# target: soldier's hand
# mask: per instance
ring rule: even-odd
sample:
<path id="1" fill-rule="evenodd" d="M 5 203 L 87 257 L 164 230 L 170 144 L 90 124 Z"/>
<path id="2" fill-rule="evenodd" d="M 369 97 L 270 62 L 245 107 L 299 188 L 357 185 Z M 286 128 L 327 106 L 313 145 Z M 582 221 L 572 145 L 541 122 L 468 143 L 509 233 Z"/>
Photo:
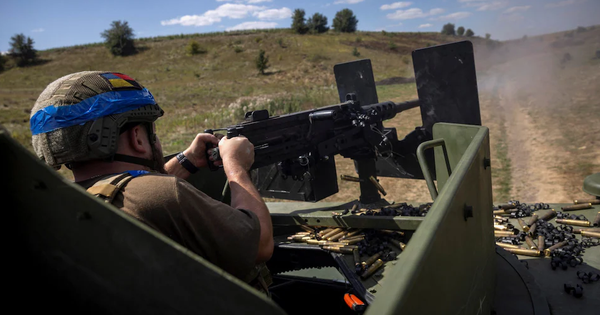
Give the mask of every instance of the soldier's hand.
<path id="1" fill-rule="evenodd" d="M 198 168 L 206 167 L 208 164 L 206 154 L 206 143 L 212 143 L 216 147 L 219 143 L 219 139 L 212 134 L 204 133 L 199 133 L 192 142 L 192 144 L 183 152 L 187 159 L 194 164 Z"/>
<path id="2" fill-rule="evenodd" d="M 254 146 L 246 137 L 238 136 L 229 139 L 225 137 L 222 138 L 219 143 L 219 150 L 224 167 L 233 166 L 238 166 L 242 168 L 246 171 L 249 171 L 254 161 Z"/>

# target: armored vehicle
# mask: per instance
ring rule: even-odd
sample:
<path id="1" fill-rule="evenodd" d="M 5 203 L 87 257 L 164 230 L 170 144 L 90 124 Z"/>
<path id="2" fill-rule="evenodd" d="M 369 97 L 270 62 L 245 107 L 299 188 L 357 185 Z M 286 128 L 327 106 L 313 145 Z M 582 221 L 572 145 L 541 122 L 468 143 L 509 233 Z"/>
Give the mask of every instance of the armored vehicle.
<path id="1" fill-rule="evenodd" d="M 341 104 L 272 118 L 263 111 L 248 112 L 246 121 L 226 128 L 228 136 L 245 135 L 258 147 L 253 179 L 264 197 L 296 200 L 296 202 L 268 202 L 275 233 L 275 252 L 268 264 L 273 280 L 268 297 L 161 234 L 115 208 L 98 200 L 36 159 L 5 132 L 0 130 L 1 159 L 5 167 L 3 184 L 7 253 L 7 306 L 20 312 L 45 311 L 103 314 L 356 314 L 547 314 L 589 314 L 599 309 L 600 284 L 586 286 L 583 301 L 573 296 L 579 288 L 563 290 L 563 283 L 575 274 L 551 270 L 550 258 L 534 258 L 514 255 L 495 245 L 489 138 L 488 128 L 481 126 L 473 50 L 469 41 L 415 50 L 413 56 L 419 99 L 400 104 L 379 101 L 368 59 L 339 65 L 334 68 Z M 389 203 L 376 177 L 409 178 L 426 181 L 434 203 L 412 206 L 401 202 Z M 345 178 L 359 182 L 361 197 L 345 202 L 316 202 L 338 192 L 335 156 L 354 159 L 358 176 Z M 225 176 L 220 169 L 197 172 L 188 181 L 217 200 L 228 201 Z M 400 140 L 393 128 L 384 128 L 384 122 L 405 109 L 420 106 L 423 125 Z M 600 269 L 599 246 L 587 248 L 578 270 L 592 274 Z M 597 175 L 586 184 L 589 194 L 600 195 Z M 596 203 L 573 213 L 593 216 L 600 208 Z M 519 223 L 511 216 L 506 217 L 516 227 Z"/>

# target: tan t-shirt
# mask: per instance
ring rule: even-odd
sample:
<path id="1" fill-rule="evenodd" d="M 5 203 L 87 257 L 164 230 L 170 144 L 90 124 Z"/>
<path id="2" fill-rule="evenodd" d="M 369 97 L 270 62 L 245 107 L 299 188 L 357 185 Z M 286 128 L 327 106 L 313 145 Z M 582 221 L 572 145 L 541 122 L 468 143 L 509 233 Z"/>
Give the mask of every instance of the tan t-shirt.
<path id="1" fill-rule="evenodd" d="M 245 280 L 247 276 L 254 267 L 257 255 L 260 232 L 260 225 L 257 216 L 252 212 L 233 208 L 228 205 L 215 200 L 198 190 L 186 181 L 170 175 L 150 173 L 132 179 L 116 197 L 113 204 L 125 212 L 164 234 L 175 241 L 240 279 Z M 84 181 L 77 183 L 87 189 L 96 182 L 107 177 L 101 177 Z"/>

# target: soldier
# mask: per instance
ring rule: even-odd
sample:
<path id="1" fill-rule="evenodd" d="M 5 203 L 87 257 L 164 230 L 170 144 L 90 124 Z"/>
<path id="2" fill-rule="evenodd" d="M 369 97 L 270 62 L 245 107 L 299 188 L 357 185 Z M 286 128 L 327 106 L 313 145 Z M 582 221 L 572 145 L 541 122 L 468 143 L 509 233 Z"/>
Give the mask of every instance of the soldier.
<path id="1" fill-rule="evenodd" d="M 112 72 L 87 71 L 66 75 L 48 85 L 38 98 L 32 110 L 30 122 L 33 146 L 37 155 L 56 170 L 64 165 L 72 170 L 75 181 L 94 195 L 103 199 L 242 280 L 260 282 L 257 287 L 264 288 L 265 282 L 257 276 L 257 267 L 269 259 L 273 251 L 272 225 L 269 211 L 247 173 L 254 161 L 253 145 L 244 137 L 218 139 L 212 134 L 198 134 L 187 149 L 165 163 L 162 157 L 162 147 L 156 134 L 154 121 L 164 114 L 149 91 L 127 75 Z M 218 145 L 231 193 L 231 206 L 212 199 L 184 180 L 200 168 L 207 166 L 206 143 Z"/>

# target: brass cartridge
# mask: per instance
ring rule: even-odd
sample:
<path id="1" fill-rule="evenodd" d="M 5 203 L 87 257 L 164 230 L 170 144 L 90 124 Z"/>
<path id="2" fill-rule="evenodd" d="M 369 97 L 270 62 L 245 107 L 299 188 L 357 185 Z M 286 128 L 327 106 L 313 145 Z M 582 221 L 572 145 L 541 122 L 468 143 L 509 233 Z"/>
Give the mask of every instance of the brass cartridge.
<path id="1" fill-rule="evenodd" d="M 309 232 L 311 234 L 315 232 L 316 231 L 312 228 L 308 226 L 304 225 L 300 225 L 300 228 L 307 232 Z"/>
<path id="2" fill-rule="evenodd" d="M 598 212 L 595 218 L 592 223 L 593 223 L 593 226 L 600 226 L 600 212 Z"/>
<path id="3" fill-rule="evenodd" d="M 557 218 L 556 223 L 561 224 L 572 225 L 579 226 L 588 227 L 592 226 L 592 223 L 588 221 L 579 220 L 563 219 L 558 219 Z"/>
<path id="4" fill-rule="evenodd" d="M 363 235 L 356 235 L 349 237 L 346 235 L 347 236 L 342 238 L 339 240 L 349 241 L 357 239 L 362 240 L 366 237 Z"/>
<path id="5" fill-rule="evenodd" d="M 328 250 L 335 252 L 347 254 L 351 254 L 353 253 L 353 249 L 351 248 L 344 247 L 330 246 L 323 246 L 323 249 Z"/>
<path id="6" fill-rule="evenodd" d="M 335 228 L 327 233 L 322 235 L 322 238 L 327 239 L 330 237 L 343 231 L 342 228 Z"/>
<path id="7" fill-rule="evenodd" d="M 397 240 L 393 239 L 389 239 L 389 242 L 396 247 L 402 250 L 403 251 L 405 250 L 406 244 Z"/>
<path id="8" fill-rule="evenodd" d="M 552 210 L 545 212 L 547 213 L 542 214 L 534 213 L 534 215 L 536 214 L 539 216 L 538 219 L 539 220 L 549 221 L 550 219 L 554 218 L 557 214 L 555 210 L 554 209 L 550 209 Z"/>
<path id="9" fill-rule="evenodd" d="M 306 236 L 310 235 L 310 232 L 298 232 L 294 235 L 297 236 L 299 235 Z"/>
<path id="10" fill-rule="evenodd" d="M 387 195 L 386 191 L 384 189 L 377 180 L 372 176 L 369 177 L 370 180 L 381 193 L 385 196 Z"/>
<path id="11" fill-rule="evenodd" d="M 380 268 L 384 264 L 382 260 L 381 259 L 377 259 L 361 276 L 362 279 L 364 280 L 368 278 Z"/>
<path id="12" fill-rule="evenodd" d="M 533 241 L 529 235 L 528 235 L 526 236 L 525 237 L 525 241 L 529 247 L 529 248 L 533 250 L 537 250 L 537 246 L 536 245 Z"/>
<path id="13" fill-rule="evenodd" d="M 358 209 L 358 204 L 354 204 L 350 210 L 352 214 L 353 213 Z"/>
<path id="14" fill-rule="evenodd" d="M 353 255 L 355 264 L 355 266 L 361 266 L 360 257 L 360 255 L 358 249 L 354 249 L 353 251 Z"/>
<path id="15" fill-rule="evenodd" d="M 504 210 L 500 209 L 502 210 L 495 210 L 493 211 L 493 215 L 508 215 L 513 212 L 517 212 L 519 210 L 515 209 L 508 209 Z"/>
<path id="16" fill-rule="evenodd" d="M 360 182 L 361 181 L 360 178 L 348 175 L 341 175 L 341 180 L 348 181 L 356 182 Z"/>
<path id="17" fill-rule="evenodd" d="M 323 230 L 319 232 L 318 231 L 318 236 L 322 236 L 334 230 L 334 228 L 328 228 Z"/>
<path id="18" fill-rule="evenodd" d="M 367 268 L 368 267 L 372 264 L 377 260 L 379 259 L 379 258 L 383 253 L 384 252 L 379 252 L 374 255 L 368 258 L 366 261 L 362 262 L 363 267 Z"/>
<path id="19" fill-rule="evenodd" d="M 346 234 L 345 230 L 340 232 L 332 236 L 327 238 L 327 240 L 332 241 L 336 241 Z"/>
<path id="20" fill-rule="evenodd" d="M 347 245 L 352 245 L 360 242 L 364 239 L 355 238 L 355 239 L 346 240 L 342 240 L 341 243 Z"/>
<path id="21" fill-rule="evenodd" d="M 352 237 L 360 233 L 361 231 L 362 233 L 362 229 L 359 229 L 352 231 L 348 233 L 348 234 L 343 237 L 343 239 L 347 239 Z"/>
<path id="22" fill-rule="evenodd" d="M 512 231 L 494 231 L 495 238 L 496 237 L 516 237 L 517 235 L 514 230 Z"/>
<path id="23" fill-rule="evenodd" d="M 307 244 L 316 245 L 327 245 L 327 241 L 323 240 L 310 239 L 312 240 L 307 240 L 306 242 Z"/>
<path id="24" fill-rule="evenodd" d="M 577 234 L 581 234 L 584 231 L 592 232 L 596 232 L 600 233 L 600 229 L 596 228 L 579 228 L 577 229 L 573 229 L 573 233 Z"/>
<path id="25" fill-rule="evenodd" d="M 504 217 L 495 216 L 494 219 L 495 222 L 500 223 L 508 223 L 509 221 L 509 219 Z"/>
<path id="26" fill-rule="evenodd" d="M 503 225 L 494 224 L 494 229 L 500 231 L 505 231 L 509 228 Z"/>
<path id="27" fill-rule="evenodd" d="M 538 238 L 537 247 L 540 252 L 543 252 L 544 250 L 545 244 L 545 240 L 543 235 L 539 235 Z"/>
<path id="28" fill-rule="evenodd" d="M 529 235 L 533 236 L 537 227 L 537 223 L 535 223 L 529 227 L 529 232 L 528 230 Z"/>
<path id="29" fill-rule="evenodd" d="M 510 252 L 514 254 L 526 256 L 538 257 L 541 256 L 541 252 L 539 250 L 523 249 L 505 248 L 505 250 Z"/>
<path id="30" fill-rule="evenodd" d="M 595 205 L 600 204 L 600 199 L 582 199 L 584 200 L 579 199 L 572 202 L 575 204 L 585 204 L 589 203 L 593 205 Z"/>
<path id="31" fill-rule="evenodd" d="M 519 224 L 519 225 L 522 229 L 524 232 L 528 232 L 529 231 L 529 227 L 521 218 L 517 218 L 517 220 Z"/>
<path id="32" fill-rule="evenodd" d="M 562 242 L 555 244 L 552 246 L 544 250 L 544 254 L 546 257 L 550 257 L 551 256 L 551 252 L 556 249 L 560 248 L 568 244 L 568 241 L 562 241 Z"/>
<path id="33" fill-rule="evenodd" d="M 582 231 L 581 234 L 582 236 L 587 237 L 596 238 L 600 238 L 600 232 L 594 232 L 586 231 Z"/>
<path id="34" fill-rule="evenodd" d="M 567 206 L 562 207 L 560 208 L 564 211 L 568 211 L 581 210 L 593 208 L 591 203 L 587 203 L 585 204 L 578 204 Z"/>
<path id="35" fill-rule="evenodd" d="M 404 236 L 405 235 L 404 232 L 400 231 L 390 230 L 380 230 L 380 232 L 384 233 L 384 234 L 400 236 Z"/>
<path id="36" fill-rule="evenodd" d="M 508 203 L 506 204 L 502 204 L 498 205 L 499 208 L 503 210 L 508 210 L 517 208 L 517 205 L 512 203 Z"/>
<path id="37" fill-rule="evenodd" d="M 509 244 L 498 242 L 496 242 L 496 246 L 497 245 L 504 248 L 510 248 L 517 249 L 521 248 L 521 247 L 517 245 Z"/>
<path id="38" fill-rule="evenodd" d="M 538 215 L 534 213 L 527 223 L 528 226 L 530 226 L 537 222 L 538 218 Z"/>

